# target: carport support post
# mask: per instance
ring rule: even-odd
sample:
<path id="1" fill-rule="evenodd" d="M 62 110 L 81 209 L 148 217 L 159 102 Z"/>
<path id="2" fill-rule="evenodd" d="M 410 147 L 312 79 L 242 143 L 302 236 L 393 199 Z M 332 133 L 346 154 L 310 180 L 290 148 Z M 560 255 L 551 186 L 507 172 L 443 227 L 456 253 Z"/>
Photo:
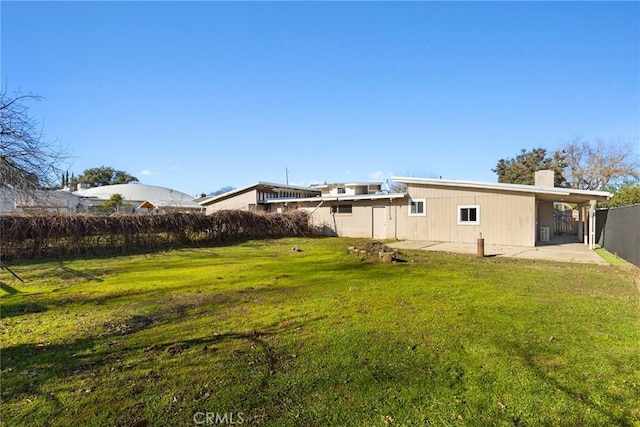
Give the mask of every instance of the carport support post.
<path id="1" fill-rule="evenodd" d="M 577 227 L 578 225 L 578 241 L 583 242 L 584 240 L 584 230 L 583 219 L 584 221 L 583 214 L 583 207 L 579 205 L 578 208 L 578 212 L 579 216 L 578 221 Z"/>
<path id="2" fill-rule="evenodd" d="M 480 233 L 479 237 L 477 240 L 477 256 L 480 257 L 484 257 L 484 240 L 482 236 L 482 233 Z"/>
<path id="3" fill-rule="evenodd" d="M 589 247 L 591 250 L 595 250 L 596 224 L 596 201 L 591 199 L 589 208 L 590 214 L 590 220 L 591 220 L 589 232 Z"/>

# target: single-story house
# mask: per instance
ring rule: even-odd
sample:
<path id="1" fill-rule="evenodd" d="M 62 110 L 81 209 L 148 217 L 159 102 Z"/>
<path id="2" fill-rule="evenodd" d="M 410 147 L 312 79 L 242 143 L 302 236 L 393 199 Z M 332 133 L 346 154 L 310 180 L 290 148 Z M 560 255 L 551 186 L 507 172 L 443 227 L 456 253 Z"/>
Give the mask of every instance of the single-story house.
<path id="1" fill-rule="evenodd" d="M 315 197 L 321 194 L 320 190 L 309 187 L 302 187 L 285 184 L 279 184 L 264 182 L 259 182 L 218 195 L 199 199 L 198 203 L 206 209 L 206 213 L 210 214 L 215 211 L 225 210 L 271 211 L 272 205 L 267 201 L 277 199 L 294 199 Z"/>
<path id="2" fill-rule="evenodd" d="M 383 189 L 383 182 L 356 182 L 352 183 L 339 183 L 318 185 L 310 187 L 318 190 L 322 193 L 314 197 L 302 198 L 293 200 L 285 198 L 266 200 L 272 206 L 271 211 L 282 211 L 288 209 L 300 209 L 305 210 L 311 214 L 311 224 L 315 233 L 323 235 L 385 239 L 390 238 L 395 238 L 394 228 L 395 224 L 391 207 L 400 204 L 399 200 L 406 200 L 407 194 L 403 192 L 392 192 L 388 189 Z"/>
<path id="3" fill-rule="evenodd" d="M 612 195 L 608 192 L 580 190 L 554 187 L 553 171 L 544 170 L 536 172 L 535 185 L 525 185 L 434 179 L 402 177 L 392 177 L 394 181 L 407 185 L 408 200 L 405 206 L 396 206 L 398 226 L 395 231 L 395 238 L 470 243 L 475 242 L 481 233 L 486 243 L 517 246 L 535 246 L 537 242 L 546 241 L 554 237 L 554 203 L 569 203 L 577 205 L 580 213 L 579 224 L 585 223 L 578 230 L 578 239 L 595 248 L 595 209 L 597 201 L 605 201 Z"/>
<path id="4" fill-rule="evenodd" d="M 207 200 L 207 212 L 219 209 L 258 209 L 279 212 L 289 209 L 304 209 L 310 213 L 314 231 L 319 234 L 350 237 L 473 243 L 482 235 L 487 244 L 522 246 L 534 246 L 538 243 L 554 238 L 554 203 L 571 203 L 579 208 L 578 232 L 577 239 L 595 248 L 595 206 L 598 201 L 605 201 L 612 195 L 607 192 L 553 187 L 553 171 L 538 171 L 534 185 L 528 185 L 407 177 L 392 177 L 392 181 L 406 186 L 406 190 L 393 192 L 383 188 L 381 183 L 325 184 L 291 192 L 272 192 L 265 198 L 259 184 L 224 194 Z M 269 184 L 273 188 L 282 188 L 275 184 Z M 301 195 L 304 191 L 311 192 L 305 196 Z"/>

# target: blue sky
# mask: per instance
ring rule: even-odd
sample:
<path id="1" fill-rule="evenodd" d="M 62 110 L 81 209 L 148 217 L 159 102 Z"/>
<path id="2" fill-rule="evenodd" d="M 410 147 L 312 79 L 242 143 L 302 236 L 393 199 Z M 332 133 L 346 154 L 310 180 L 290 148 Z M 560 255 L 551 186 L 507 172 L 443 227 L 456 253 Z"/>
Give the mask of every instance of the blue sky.
<path id="1" fill-rule="evenodd" d="M 573 138 L 623 140 L 640 147 L 640 2 L 68 2 L 1 2 L 1 77 L 10 92 L 19 90 L 44 96 L 44 101 L 31 104 L 30 112 L 42 123 L 47 139 L 58 139 L 72 154 L 69 169 L 76 173 L 103 165 L 125 170 L 147 184 L 166 186 L 192 194 L 214 191 L 225 186 L 240 187 L 258 181 L 285 182 L 288 167 L 290 184 L 361 181 L 406 175 L 496 182 L 492 169 L 500 158 L 515 157 L 521 148 L 543 147 L 553 151 Z"/>

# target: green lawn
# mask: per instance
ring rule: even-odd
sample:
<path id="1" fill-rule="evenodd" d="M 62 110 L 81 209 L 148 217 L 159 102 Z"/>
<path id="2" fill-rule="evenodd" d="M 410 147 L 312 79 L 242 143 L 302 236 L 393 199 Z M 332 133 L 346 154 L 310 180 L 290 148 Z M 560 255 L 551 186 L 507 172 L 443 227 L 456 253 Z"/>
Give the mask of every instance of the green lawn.
<path id="1" fill-rule="evenodd" d="M 22 284 L 5 271 L 1 273 L 1 421 L 5 426 L 180 426 L 236 424 L 327 426 L 492 425 L 640 426 L 640 300 L 629 268 L 466 256 L 405 251 L 402 263 L 383 264 L 349 253 L 347 247 L 357 241 L 337 238 L 254 241 L 227 247 L 173 251 L 147 255 L 16 264 L 11 268 L 26 281 Z M 297 245 L 303 252 L 290 250 Z"/>

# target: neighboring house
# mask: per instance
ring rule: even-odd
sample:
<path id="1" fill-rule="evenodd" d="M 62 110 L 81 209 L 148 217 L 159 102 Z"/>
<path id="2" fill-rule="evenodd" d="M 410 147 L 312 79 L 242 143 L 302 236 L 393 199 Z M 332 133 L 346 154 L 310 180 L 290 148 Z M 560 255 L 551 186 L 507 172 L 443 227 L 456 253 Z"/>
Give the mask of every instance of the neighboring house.
<path id="1" fill-rule="evenodd" d="M 80 210 L 82 206 L 83 198 L 75 195 L 68 191 L 62 190 L 49 191 L 45 190 L 25 191 L 12 191 L 7 189 L 0 191 L 0 213 L 61 213 L 76 212 Z"/>
<path id="2" fill-rule="evenodd" d="M 538 171 L 535 185 L 523 185 L 406 177 L 392 177 L 393 181 L 406 185 L 406 193 L 394 193 L 384 189 L 382 183 L 325 184 L 304 189 L 296 187 L 295 191 L 285 192 L 285 186 L 260 183 L 205 200 L 208 213 L 218 209 L 257 209 L 274 212 L 279 212 L 290 209 L 303 209 L 310 213 L 312 226 L 316 233 L 335 236 L 471 243 L 475 243 L 481 234 L 487 244 L 522 246 L 535 246 L 537 242 L 546 241 L 554 237 L 554 201 L 575 204 L 579 207 L 578 239 L 595 248 L 595 202 L 607 200 L 611 195 L 607 192 L 580 190 L 553 187 L 553 171 Z M 305 190 L 313 193 L 305 197 L 296 194 Z"/>
<path id="3" fill-rule="evenodd" d="M 393 193 L 383 187 L 384 183 L 380 182 L 357 183 L 324 184 L 310 187 L 321 191 L 320 196 L 295 200 L 283 199 L 271 199 L 266 202 L 272 205 L 271 211 L 279 211 L 285 208 L 305 210 L 311 214 L 311 226 L 315 233 L 323 235 L 386 239 L 394 237 L 395 224 L 392 211 L 395 204 L 407 197 L 406 193 Z"/>
<path id="4" fill-rule="evenodd" d="M 311 187 L 302 187 L 260 182 L 200 201 L 209 214 L 217 210 L 230 209 L 255 210 L 271 212 L 282 212 L 295 209 L 302 209 L 311 213 L 312 225 L 315 233 L 336 236 L 387 238 L 388 218 L 389 203 L 396 199 L 407 197 L 404 193 L 391 193 L 383 188 L 383 182 L 368 182 L 312 185 Z"/>
<path id="5" fill-rule="evenodd" d="M 270 211 L 272 206 L 268 201 L 274 199 L 294 199 L 315 197 L 320 195 L 321 191 L 313 188 L 263 182 L 259 182 L 254 184 L 227 192 L 219 195 L 198 199 L 198 203 L 202 206 L 206 208 L 206 213 L 209 214 L 215 211 L 224 210 Z"/>
<path id="6" fill-rule="evenodd" d="M 153 200 L 148 200 L 139 205 L 136 211 L 139 213 L 145 213 L 149 212 L 153 214 L 160 214 L 180 212 L 187 213 L 197 213 L 204 212 L 204 208 L 194 201 L 175 201 Z"/>
<path id="7" fill-rule="evenodd" d="M 73 194 L 84 197 L 86 200 L 85 205 L 91 209 L 98 206 L 108 200 L 115 194 L 120 194 L 123 198 L 124 205 L 133 212 L 142 213 L 152 212 L 156 213 L 171 212 L 198 212 L 202 211 L 202 207 L 195 202 L 195 198 L 185 193 L 164 187 L 135 183 L 129 184 L 119 184 L 80 189 Z"/>
<path id="8" fill-rule="evenodd" d="M 196 202 L 194 197 L 178 191 L 163 187 L 141 184 L 118 184 L 91 188 L 83 187 L 77 191 L 73 192 L 69 188 L 52 191 L 40 190 L 32 192 L 18 192 L 7 190 L 0 191 L 0 213 L 93 213 L 97 211 L 100 205 L 107 201 L 115 194 L 120 194 L 123 198 L 123 204 L 119 212 L 130 212 L 143 213 L 152 212 L 156 213 L 173 212 L 200 212 L 204 209 Z"/>

